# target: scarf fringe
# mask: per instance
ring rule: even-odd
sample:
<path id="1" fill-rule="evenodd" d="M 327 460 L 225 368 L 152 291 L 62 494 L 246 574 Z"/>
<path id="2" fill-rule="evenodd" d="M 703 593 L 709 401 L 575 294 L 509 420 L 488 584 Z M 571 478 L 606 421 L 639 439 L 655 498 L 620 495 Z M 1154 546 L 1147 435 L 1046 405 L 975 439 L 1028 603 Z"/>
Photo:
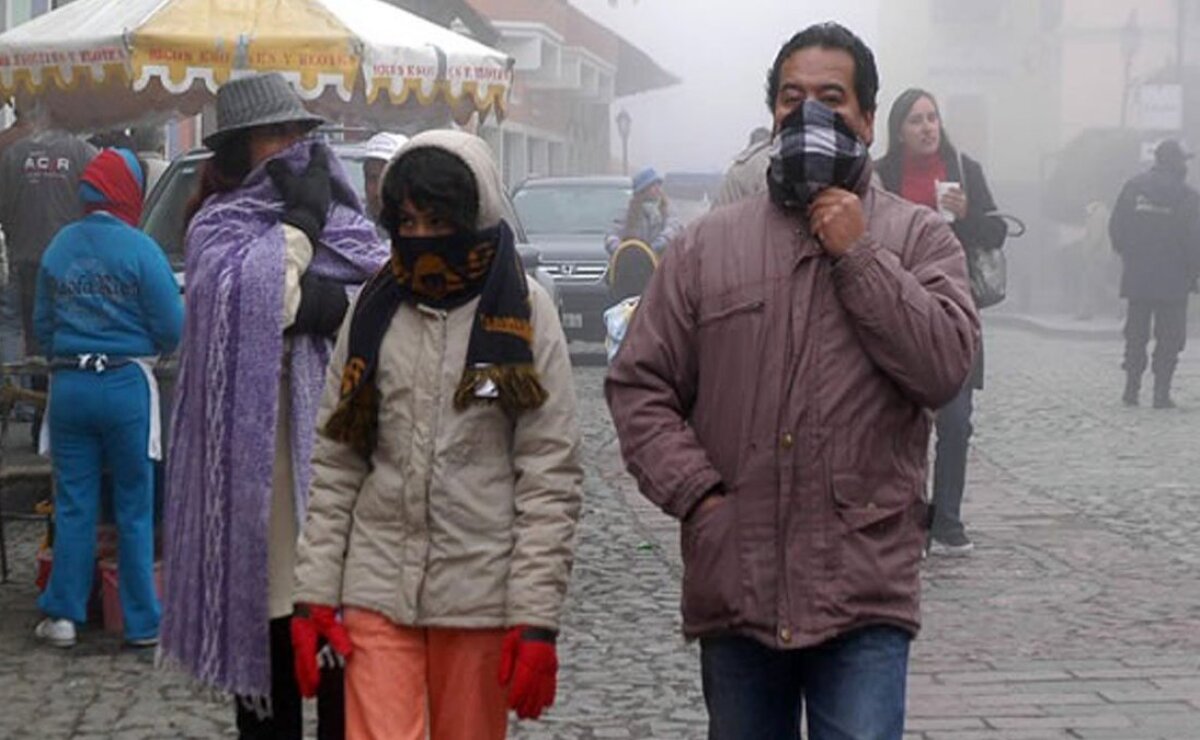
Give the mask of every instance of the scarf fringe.
<path id="1" fill-rule="evenodd" d="M 538 374 L 532 364 L 517 364 L 469 368 L 465 370 L 455 394 L 454 401 L 455 409 L 461 412 L 472 403 L 487 402 L 498 402 L 507 413 L 518 413 L 539 408 L 548 400 L 548 393 L 541 384 Z M 477 388 L 488 381 L 495 385 L 498 394 L 498 398 L 482 398 L 476 395 Z"/>
<path id="2" fill-rule="evenodd" d="M 325 429 L 326 434 L 335 440 L 348 445 L 366 459 L 370 459 L 378 440 L 378 414 L 380 399 L 380 393 L 374 383 L 367 383 L 360 387 L 357 392 L 341 401 L 327 423 Z"/>
<path id="3" fill-rule="evenodd" d="M 184 677 L 184 685 L 189 692 L 202 701 L 213 704 L 226 704 L 232 701 L 239 703 L 249 711 L 254 711 L 260 720 L 273 716 L 271 697 L 267 695 L 240 695 L 214 686 L 194 676 L 182 662 L 166 653 L 160 644 L 155 653 L 154 666 L 155 671 L 170 673 Z"/>

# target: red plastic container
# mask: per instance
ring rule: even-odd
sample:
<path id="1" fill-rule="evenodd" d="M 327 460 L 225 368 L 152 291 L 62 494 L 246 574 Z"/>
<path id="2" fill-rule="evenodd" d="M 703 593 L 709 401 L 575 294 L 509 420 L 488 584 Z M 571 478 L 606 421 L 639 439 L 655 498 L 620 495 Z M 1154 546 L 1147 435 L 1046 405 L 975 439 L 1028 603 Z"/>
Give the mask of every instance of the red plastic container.
<path id="1" fill-rule="evenodd" d="M 100 565 L 98 561 L 87 606 L 87 621 L 91 624 L 100 624 L 103 620 L 102 595 Z M 44 592 L 48 584 L 53 567 L 53 549 L 43 548 L 38 551 L 36 557 L 36 573 L 35 584 L 39 593 Z"/>
<path id="2" fill-rule="evenodd" d="M 53 562 L 53 551 L 48 548 L 39 548 L 36 557 L 36 573 L 35 584 L 39 593 L 43 592 L 48 584 Z"/>
<path id="3" fill-rule="evenodd" d="M 105 631 L 119 635 L 123 633 L 123 619 L 118 590 L 118 568 L 117 561 L 113 559 L 106 559 L 99 562 L 101 580 L 103 611 L 103 626 Z M 162 595 L 162 572 L 161 561 L 155 561 L 154 572 L 156 591 L 160 599 Z"/>

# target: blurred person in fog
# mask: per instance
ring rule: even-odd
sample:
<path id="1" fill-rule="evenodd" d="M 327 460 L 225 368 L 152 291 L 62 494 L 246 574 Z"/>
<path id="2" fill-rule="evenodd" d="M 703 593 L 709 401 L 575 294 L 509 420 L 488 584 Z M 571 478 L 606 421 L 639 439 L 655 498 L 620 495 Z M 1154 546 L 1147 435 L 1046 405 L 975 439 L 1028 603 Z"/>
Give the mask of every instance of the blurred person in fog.
<path id="1" fill-rule="evenodd" d="M 1191 156 L 1177 140 L 1165 140 L 1156 147 L 1154 164 L 1149 171 L 1132 178 L 1123 188 L 1111 216 L 1110 235 L 1113 246 L 1123 262 L 1121 294 L 1129 303 L 1125 332 L 1125 360 L 1126 382 L 1123 401 L 1127 406 L 1138 406 L 1142 377 L 1148 365 L 1147 350 L 1153 326 L 1155 347 L 1150 365 L 1154 378 L 1153 406 L 1160 409 L 1174 408 L 1170 393 L 1178 358 L 1186 343 L 1189 293 L 1196 291 L 1200 267 L 1200 195 L 1186 183 L 1187 163 Z"/>
<path id="2" fill-rule="evenodd" d="M 388 163 L 409 139 L 404 135 L 381 131 L 368 140 L 362 165 L 364 177 L 367 215 L 378 224 L 382 208 L 381 192 L 383 175 Z"/>
<path id="3" fill-rule="evenodd" d="M 19 307 L 20 296 L 18 289 L 12 287 L 8 248 L 4 241 L 4 235 L 0 232 L 0 362 L 11 362 L 19 360 L 23 352 Z M 0 161 L 4 152 L 12 144 L 28 135 L 32 129 L 28 122 L 20 116 L 19 111 L 13 108 L 14 119 L 11 125 L 0 132 Z"/>
<path id="4" fill-rule="evenodd" d="M 904 91 L 893 104 L 888 120 L 888 151 L 875 165 L 884 188 L 912 202 L 943 213 L 966 251 L 1001 249 L 1007 237 L 1007 225 L 994 214 L 996 207 L 980 164 L 958 151 L 947 136 L 936 100 L 929 92 L 915 88 Z M 936 419 L 937 442 L 933 481 L 934 519 L 931 532 L 931 552 L 964 556 L 973 550 L 973 543 L 967 535 L 961 517 L 972 425 L 973 393 L 983 387 L 984 370 L 982 348 L 968 380 L 953 401 L 939 409 Z M 940 182 L 957 184 L 939 197 L 936 186 Z"/>
<path id="5" fill-rule="evenodd" d="M 909 646 L 919 627 L 919 566 L 929 518 L 924 494 L 931 413 L 957 396 L 972 366 L 980 334 L 962 248 L 945 220 L 874 185 L 868 148 L 874 136 L 878 76 L 872 52 L 854 33 L 830 22 L 801 31 L 780 50 L 768 78 L 768 102 L 777 123 L 766 192 L 701 216 L 671 245 L 650 282 L 608 375 L 605 389 L 625 460 L 642 493 L 681 524 L 683 633 L 699 642 L 710 740 L 799 740 L 802 711 L 810 740 L 900 740 L 903 734 Z"/>
<path id="6" fill-rule="evenodd" d="M 615 224 L 613 230 L 606 237 L 605 246 L 611 256 L 622 243 L 628 240 L 638 240 L 647 244 L 659 255 L 674 237 L 680 233 L 682 225 L 671 213 L 670 202 L 662 188 L 663 178 L 652 168 L 645 168 L 633 177 L 633 190 L 627 211 Z"/>
<path id="7" fill-rule="evenodd" d="M 764 191 L 767 186 L 766 175 L 770 160 L 770 146 L 773 132 L 763 126 L 752 131 L 748 146 L 738 154 L 724 176 L 718 196 L 713 205 L 717 207 L 730 204 Z"/>
<path id="8" fill-rule="evenodd" d="M 132 129 L 131 137 L 136 154 L 146 173 L 146 186 L 145 191 L 147 198 L 153 192 L 154 188 L 170 163 L 165 154 L 165 137 L 163 125 L 148 125 Z"/>
<path id="9" fill-rule="evenodd" d="M 1085 206 L 1084 232 L 1079 242 L 1079 254 L 1080 268 L 1077 312 L 1076 317 L 1081 320 L 1089 320 L 1104 311 L 1111 295 L 1116 295 L 1111 291 L 1110 266 L 1115 258 L 1108 232 L 1108 225 L 1111 218 L 1111 210 L 1103 201 L 1093 201 Z"/>
<path id="10" fill-rule="evenodd" d="M 4 235 L 0 232 L 0 362 L 13 362 L 19 360 L 23 353 L 23 344 L 19 305 L 20 301 L 20 289 L 14 285 L 15 277 L 10 261 L 9 251 Z M 33 129 L 26 117 L 22 117 L 19 110 L 13 107 L 13 123 L 0 132 L 0 162 L 9 146 L 29 135 Z"/>
<path id="11" fill-rule="evenodd" d="M 180 340 L 184 308 L 173 273 L 160 247 L 137 228 L 143 204 L 144 176 L 135 155 L 127 150 L 107 149 L 81 173 L 80 198 L 87 216 L 60 231 L 45 251 L 38 276 L 34 316 L 35 332 L 54 369 L 48 416 L 56 489 L 54 564 L 47 588 L 37 603 L 47 617 L 35 628 L 37 638 L 64 648 L 76 643 L 76 625 L 85 622 L 95 569 L 96 525 L 100 504 L 102 471 L 113 475 L 113 506 L 119 535 L 119 591 L 126 643 L 144 648 L 158 641 L 160 609 L 154 578 L 153 460 L 161 459 L 158 395 L 153 369 L 158 356 L 173 352 Z"/>

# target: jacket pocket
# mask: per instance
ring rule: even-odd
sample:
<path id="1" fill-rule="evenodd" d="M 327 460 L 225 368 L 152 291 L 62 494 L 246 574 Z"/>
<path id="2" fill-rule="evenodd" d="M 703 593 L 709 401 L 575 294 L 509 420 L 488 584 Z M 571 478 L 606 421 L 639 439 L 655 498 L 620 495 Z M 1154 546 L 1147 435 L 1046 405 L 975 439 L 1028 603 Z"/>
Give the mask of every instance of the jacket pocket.
<path id="1" fill-rule="evenodd" d="M 742 314 L 761 313 L 765 307 L 765 301 L 761 299 L 752 299 L 739 302 L 732 305 L 712 310 L 700 316 L 697 322 L 698 327 L 703 328 L 723 321 Z"/>
<path id="2" fill-rule="evenodd" d="M 448 444 L 445 461 L 436 478 L 441 484 L 440 494 L 429 499 L 431 526 L 442 526 L 458 532 L 468 532 L 478 535 L 491 535 L 511 527 L 515 514 L 514 492 L 516 480 L 513 464 L 512 433 L 509 419 L 497 406 L 472 406 L 456 422 L 453 438 Z"/>
<path id="3" fill-rule="evenodd" d="M 456 412 L 452 437 L 447 444 L 446 459 L 454 465 L 478 466 L 482 461 L 511 460 L 512 452 L 512 431 L 513 421 L 496 405 L 473 405 L 461 412 Z"/>
<path id="4" fill-rule="evenodd" d="M 402 476 L 389 480 L 373 472 L 367 478 L 355 502 L 353 513 L 355 519 L 364 519 L 368 521 L 395 522 L 403 519 L 403 496 L 406 485 Z"/>
<path id="5" fill-rule="evenodd" d="M 682 552 L 684 568 L 683 589 L 683 614 L 686 627 L 708 628 L 718 622 L 729 623 L 737 616 L 740 597 L 741 568 L 739 556 L 736 503 L 731 494 L 726 494 L 720 505 L 694 515 L 682 525 Z"/>
<path id="6" fill-rule="evenodd" d="M 926 509 L 918 490 L 895 481 L 880 482 L 856 474 L 834 475 L 832 483 L 834 508 L 840 526 L 840 584 L 845 604 L 853 610 L 874 612 L 912 609 L 914 616 L 919 585 L 918 567 L 923 539 L 922 512 Z"/>
<path id="7" fill-rule="evenodd" d="M 840 518 L 848 531 L 865 528 L 907 511 L 922 499 L 917 491 L 891 481 L 885 483 L 875 482 L 860 474 L 834 474 L 832 483 L 834 504 Z"/>

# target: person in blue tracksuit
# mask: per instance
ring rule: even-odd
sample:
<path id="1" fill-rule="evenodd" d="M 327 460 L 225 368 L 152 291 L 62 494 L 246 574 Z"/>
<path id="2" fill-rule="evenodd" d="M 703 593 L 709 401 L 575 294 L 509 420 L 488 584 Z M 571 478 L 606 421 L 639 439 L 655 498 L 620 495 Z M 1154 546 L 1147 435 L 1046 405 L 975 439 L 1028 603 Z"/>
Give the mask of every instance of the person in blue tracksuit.
<path id="1" fill-rule="evenodd" d="M 36 629 L 35 636 L 55 646 L 68 647 L 76 643 L 76 624 L 84 621 L 93 579 L 101 474 L 105 469 L 112 474 L 115 516 L 119 535 L 118 579 L 126 643 L 146 647 L 157 643 L 160 614 L 153 573 L 153 460 L 159 456 L 157 392 L 152 370 L 155 357 L 172 352 L 180 342 L 184 309 L 177 284 L 161 247 L 138 229 L 145 179 L 137 158 L 128 150 L 108 149 L 95 158 L 81 176 L 80 193 L 86 216 L 60 230 L 41 260 L 36 287 L 34 330 L 53 367 L 48 415 L 50 443 L 56 485 L 54 562 L 49 583 L 38 604 L 45 617 Z"/>

